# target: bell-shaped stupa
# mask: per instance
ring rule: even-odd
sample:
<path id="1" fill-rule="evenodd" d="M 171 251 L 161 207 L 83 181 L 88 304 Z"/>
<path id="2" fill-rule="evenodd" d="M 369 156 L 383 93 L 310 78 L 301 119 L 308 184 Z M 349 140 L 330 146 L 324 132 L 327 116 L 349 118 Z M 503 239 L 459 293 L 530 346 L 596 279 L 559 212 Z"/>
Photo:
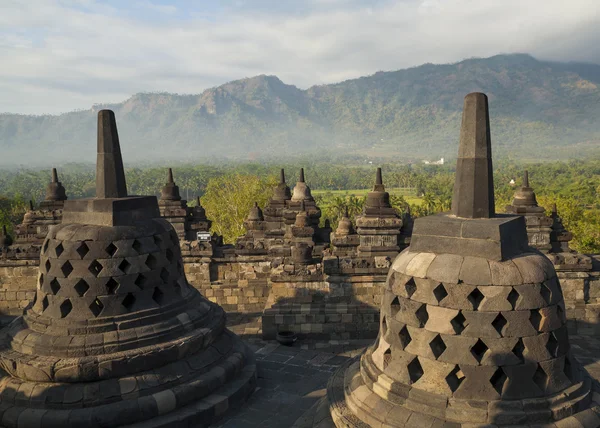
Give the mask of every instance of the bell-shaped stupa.
<path id="1" fill-rule="evenodd" d="M 553 265 L 541 252 L 529 246 L 523 216 L 495 215 L 491 147 L 487 96 L 474 92 L 465 97 L 452 212 L 415 219 L 411 245 L 394 260 L 386 282 L 381 305 L 379 338 L 357 361 L 334 375 L 328 389 L 329 411 L 337 427 L 394 427 L 557 426 L 597 427 L 600 420 L 593 411 L 591 380 L 572 355 L 569 346 L 563 296 Z"/>
<path id="2" fill-rule="evenodd" d="M 225 313 L 221 307 L 207 300 L 186 281 L 177 234 L 169 222 L 160 217 L 156 196 L 128 196 L 114 113 L 104 109 L 98 113 L 98 140 L 96 198 L 65 201 L 62 223 L 51 228 L 42 246 L 37 293 L 33 306 L 2 331 L 0 398 L 1 426 L 8 428 L 37 427 L 151 427 L 206 426 L 222 415 L 224 411 L 242 402 L 255 388 L 255 367 L 252 355 L 239 338 L 225 328 Z"/>

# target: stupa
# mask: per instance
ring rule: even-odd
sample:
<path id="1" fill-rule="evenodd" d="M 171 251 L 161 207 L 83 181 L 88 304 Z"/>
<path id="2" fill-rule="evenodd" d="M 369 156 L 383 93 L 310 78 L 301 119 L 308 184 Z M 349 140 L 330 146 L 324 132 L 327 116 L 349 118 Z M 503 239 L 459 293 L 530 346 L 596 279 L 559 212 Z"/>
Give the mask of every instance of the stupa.
<path id="1" fill-rule="evenodd" d="M 452 212 L 415 219 L 411 245 L 395 259 L 389 273 L 382 300 L 379 337 L 360 358 L 334 375 L 328 387 L 327 400 L 315 417 L 315 425 L 328 426 L 322 411 L 329 413 L 336 427 L 465 427 L 486 426 L 599 427 L 600 419 L 593 409 L 591 380 L 572 355 L 569 346 L 562 292 L 553 264 L 541 253 L 528 245 L 524 217 L 495 214 L 490 133 L 487 96 L 473 92 L 465 97 Z"/>
<path id="2" fill-rule="evenodd" d="M 375 184 L 372 191 L 368 193 L 362 215 L 356 217 L 357 232 L 359 236 L 360 243 L 358 247 L 358 254 L 364 256 L 385 256 L 394 257 L 400 249 L 399 244 L 399 237 L 401 233 L 402 221 L 390 203 L 390 195 L 385 189 L 383 182 L 381 168 L 377 168 Z"/>
<path id="3" fill-rule="evenodd" d="M 0 421 L 4 428 L 41 427 L 205 427 L 243 401 L 254 390 L 256 375 L 252 354 L 239 338 L 225 328 L 225 313 L 221 307 L 208 301 L 187 282 L 183 269 L 178 236 L 169 222 L 160 217 L 156 196 L 128 196 L 114 113 L 108 110 L 98 112 L 98 144 L 95 199 L 66 200 L 61 224 L 51 228 L 42 246 L 38 286 L 34 305 L 1 332 Z"/>

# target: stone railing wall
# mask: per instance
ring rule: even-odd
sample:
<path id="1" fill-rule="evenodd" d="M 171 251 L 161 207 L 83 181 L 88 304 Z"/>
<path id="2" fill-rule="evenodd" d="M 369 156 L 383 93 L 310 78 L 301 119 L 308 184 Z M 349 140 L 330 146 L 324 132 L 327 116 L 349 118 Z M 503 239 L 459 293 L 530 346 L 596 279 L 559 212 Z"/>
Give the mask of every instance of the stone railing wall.
<path id="1" fill-rule="evenodd" d="M 254 325 L 255 330 L 263 333 L 265 338 L 274 338 L 277 331 L 292 330 L 318 340 L 365 338 L 373 337 L 378 331 L 378 310 L 381 299 L 381 289 L 386 277 L 387 266 L 356 266 L 343 259 L 326 260 L 321 269 L 308 276 L 285 274 L 288 267 L 265 257 L 247 257 L 242 260 L 238 259 L 183 258 L 187 280 L 210 300 L 222 306 L 233 321 L 238 314 L 252 315 L 258 325 Z M 591 272 L 558 272 L 566 304 L 569 330 L 573 334 L 600 334 L 600 269 L 596 268 Z M 35 296 L 37 280 L 37 260 L 0 260 L 0 317 L 19 316 Z"/>

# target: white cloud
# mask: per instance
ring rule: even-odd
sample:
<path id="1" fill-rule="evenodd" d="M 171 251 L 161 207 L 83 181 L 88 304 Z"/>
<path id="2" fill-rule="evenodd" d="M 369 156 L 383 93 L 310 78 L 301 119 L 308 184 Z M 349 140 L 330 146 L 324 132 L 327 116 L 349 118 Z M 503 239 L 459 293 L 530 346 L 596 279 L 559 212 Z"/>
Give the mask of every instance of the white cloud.
<path id="1" fill-rule="evenodd" d="M 184 8 L 146 0 L 136 4 L 166 16 L 160 21 L 138 17 L 135 11 L 121 10 L 93 0 L 31 0 L 27 2 L 5 0 L 0 5 L 0 111 L 28 113 L 54 113 L 88 107 L 97 102 L 115 102 L 141 91 L 161 91 L 195 93 L 230 80 L 261 74 L 275 74 L 285 82 L 304 88 L 314 84 L 329 83 L 385 70 L 399 69 L 427 62 L 453 62 L 468 57 L 510 52 L 527 52 L 544 59 L 600 62 L 599 34 L 600 6 L 597 0 L 502 0 L 408 0 L 400 1 L 312 0 L 304 11 L 269 10 L 269 1 L 232 3 L 232 7 L 201 17 L 202 11 L 187 10 L 184 18 L 178 17 Z"/>

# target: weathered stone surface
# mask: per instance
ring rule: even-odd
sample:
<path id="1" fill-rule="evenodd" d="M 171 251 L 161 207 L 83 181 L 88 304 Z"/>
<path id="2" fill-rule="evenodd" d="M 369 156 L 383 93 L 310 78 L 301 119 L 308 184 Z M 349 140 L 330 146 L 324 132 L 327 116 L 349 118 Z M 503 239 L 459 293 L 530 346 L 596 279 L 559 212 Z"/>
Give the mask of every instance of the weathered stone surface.
<path id="1" fill-rule="evenodd" d="M 3 425 L 20 427 L 81 426 L 95 427 L 152 423 L 156 427 L 188 423 L 201 415 L 185 406 L 195 402 L 202 404 L 204 423 L 208 423 L 228 408 L 243 401 L 255 386 L 255 370 L 250 352 L 239 339 L 226 329 L 223 309 L 208 301 L 189 285 L 185 276 L 178 236 L 170 223 L 159 217 L 156 197 L 127 197 L 119 145 L 113 112 L 101 110 L 99 119 L 97 199 L 68 201 L 64 208 L 63 221 L 74 221 L 54 226 L 41 248 L 39 280 L 34 304 L 28 307 L 24 315 L 0 332 L 8 345 L 0 353 L 0 364 L 5 375 L 0 384 L 1 401 L 19 410 L 9 417 L 4 413 Z"/>
<path id="2" fill-rule="evenodd" d="M 376 413 L 383 411 L 392 414 L 396 408 L 402 422 L 390 421 L 390 426 L 444 426 L 449 420 L 462 426 L 559 426 L 561 419 L 567 424 L 578 420 L 569 418 L 589 407 L 590 381 L 578 384 L 580 372 L 573 359 L 567 355 L 569 349 L 562 295 L 549 259 L 528 247 L 524 217 L 495 215 L 487 96 L 480 94 L 470 94 L 466 97 L 451 215 L 442 214 L 416 219 L 409 249 L 396 258 L 386 282 L 382 300 L 379 341 L 361 357 L 360 369 L 349 369 L 352 374 L 359 370 L 363 398 L 353 390 L 346 390 L 345 401 L 357 423 L 341 422 L 332 409 L 337 426 L 385 426 Z M 577 290 L 574 294 L 584 300 L 584 290 Z M 335 408 L 334 396 L 329 395 L 330 405 Z M 535 198 L 527 197 L 523 201 L 533 203 Z M 394 395 L 393 387 L 404 394 Z"/>

